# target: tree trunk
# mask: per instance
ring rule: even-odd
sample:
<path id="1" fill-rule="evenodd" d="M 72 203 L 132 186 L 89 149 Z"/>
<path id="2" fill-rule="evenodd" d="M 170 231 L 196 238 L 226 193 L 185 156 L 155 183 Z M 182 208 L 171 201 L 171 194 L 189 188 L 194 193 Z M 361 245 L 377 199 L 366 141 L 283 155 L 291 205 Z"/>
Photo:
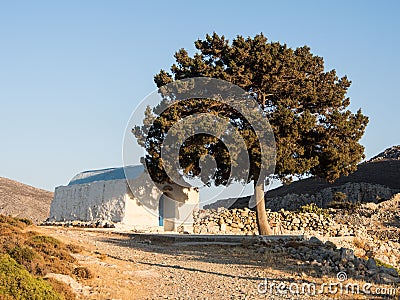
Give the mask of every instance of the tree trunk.
<path id="1" fill-rule="evenodd" d="M 259 183 L 255 182 L 254 187 L 254 195 L 256 203 L 256 211 L 258 230 L 260 235 L 272 235 L 273 233 L 268 220 L 267 217 L 265 206 L 264 193 L 264 184 L 263 182 Z"/>

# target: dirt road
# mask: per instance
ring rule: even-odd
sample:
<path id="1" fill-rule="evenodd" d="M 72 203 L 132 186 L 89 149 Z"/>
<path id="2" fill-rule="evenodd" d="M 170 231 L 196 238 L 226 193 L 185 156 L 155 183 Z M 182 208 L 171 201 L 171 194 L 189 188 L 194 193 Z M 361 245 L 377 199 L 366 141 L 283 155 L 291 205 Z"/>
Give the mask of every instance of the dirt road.
<path id="1" fill-rule="evenodd" d="M 81 245 L 85 250 L 75 256 L 80 264 L 89 267 L 95 274 L 94 278 L 80 282 L 82 289 L 77 291 L 81 299 L 262 299 L 297 299 L 293 295 L 272 294 L 259 283 L 264 283 L 265 278 L 273 278 L 277 282 L 313 282 L 320 284 L 324 279 L 317 278 L 311 269 L 306 269 L 297 262 L 281 253 L 260 252 L 259 249 L 245 245 L 215 245 L 211 244 L 161 242 L 157 243 L 104 231 L 100 231 L 54 227 L 41 227 L 40 231 L 69 243 Z M 308 295 L 300 295 L 298 299 L 308 299 Z M 318 299 L 324 299 L 321 295 Z"/>

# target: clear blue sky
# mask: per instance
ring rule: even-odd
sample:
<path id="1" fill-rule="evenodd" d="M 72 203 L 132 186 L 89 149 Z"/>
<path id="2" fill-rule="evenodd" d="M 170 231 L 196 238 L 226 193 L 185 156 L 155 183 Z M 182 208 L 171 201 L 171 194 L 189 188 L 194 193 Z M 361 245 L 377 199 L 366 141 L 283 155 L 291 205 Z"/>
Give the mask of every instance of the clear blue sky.
<path id="1" fill-rule="evenodd" d="M 324 57 L 327 69 L 335 68 L 340 76 L 347 75 L 353 82 L 350 92 L 352 110 L 362 107 L 364 113 L 370 117 L 370 123 L 362 142 L 369 158 L 387 147 L 400 143 L 399 129 L 400 119 L 399 89 L 400 83 L 400 6 L 397 1 L 163 1 L 156 2 L 112 1 L 39 1 L 0 1 L 0 8 L 0 154 L 0 175 L 51 191 L 58 185 L 66 184 L 73 175 L 84 170 L 122 165 L 122 140 L 126 124 L 135 106 L 148 94 L 154 91 L 153 75 L 163 68 L 168 68 L 173 62 L 173 53 L 182 47 L 192 51 L 195 40 L 215 31 L 231 39 L 238 34 L 249 36 L 262 32 L 271 40 L 283 42 L 292 47 L 309 45 L 314 53 Z"/>

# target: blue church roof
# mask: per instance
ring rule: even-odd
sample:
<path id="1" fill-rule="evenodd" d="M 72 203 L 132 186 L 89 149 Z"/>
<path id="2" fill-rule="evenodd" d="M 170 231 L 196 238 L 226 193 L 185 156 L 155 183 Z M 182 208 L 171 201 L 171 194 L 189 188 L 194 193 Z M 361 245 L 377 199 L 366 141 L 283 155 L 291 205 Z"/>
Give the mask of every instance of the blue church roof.
<path id="1" fill-rule="evenodd" d="M 123 179 L 134 179 L 138 177 L 143 173 L 144 169 L 143 165 L 137 165 L 135 166 L 130 166 L 115 168 L 110 168 L 97 170 L 85 171 L 78 174 L 72 178 L 68 185 L 84 184 L 93 182 L 98 181 L 103 181 Z"/>

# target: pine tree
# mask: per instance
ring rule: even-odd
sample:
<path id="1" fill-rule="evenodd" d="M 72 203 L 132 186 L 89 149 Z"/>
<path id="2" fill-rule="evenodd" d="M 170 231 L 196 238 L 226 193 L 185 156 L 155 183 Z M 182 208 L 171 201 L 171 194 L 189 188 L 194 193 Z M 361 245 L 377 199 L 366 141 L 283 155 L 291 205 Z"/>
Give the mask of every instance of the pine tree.
<path id="1" fill-rule="evenodd" d="M 275 177 L 286 183 L 290 183 L 294 176 L 299 177 L 306 175 L 318 176 L 332 182 L 342 175 L 347 175 L 356 170 L 358 164 L 364 157 L 364 148 L 359 142 L 368 123 L 368 118 L 359 110 L 353 114 L 348 108 L 350 101 L 346 94 L 351 83 L 346 76 L 339 78 L 335 70 L 325 71 L 323 58 L 312 54 L 308 46 L 292 49 L 278 42 L 269 42 L 262 33 L 253 38 L 238 36 L 230 42 L 224 37 L 214 33 L 196 41 L 195 46 L 198 51 L 191 57 L 184 48 L 175 53 L 176 63 L 171 66 L 171 73 L 162 70 L 155 76 L 154 80 L 158 88 L 175 81 L 196 77 L 210 77 L 224 80 L 238 86 L 250 94 L 255 99 L 271 126 L 275 137 L 276 151 Z M 264 184 L 259 184 L 264 178 L 260 168 L 260 146 L 254 133 L 244 119 L 239 125 L 233 121 L 239 115 L 229 107 L 209 99 L 195 99 L 174 105 L 159 115 L 166 103 L 147 111 L 143 126 L 135 127 L 133 131 L 139 142 L 148 152 L 145 158 L 148 168 L 159 181 L 168 180 L 160 158 L 161 145 L 167 131 L 176 122 L 194 113 L 211 112 L 230 120 L 245 138 L 247 150 L 250 155 L 250 176 L 246 178 L 247 182 L 254 181 L 257 217 L 260 234 L 271 234 L 265 213 Z M 231 155 L 220 140 L 208 135 L 200 135 L 187 140 L 181 147 L 179 161 L 185 174 L 193 176 L 200 174 L 199 160 L 207 154 L 217 159 L 217 171 L 202 179 L 225 185 L 232 183 L 227 181 L 232 166 L 229 162 Z M 236 153 L 237 158 L 243 154 Z"/>

